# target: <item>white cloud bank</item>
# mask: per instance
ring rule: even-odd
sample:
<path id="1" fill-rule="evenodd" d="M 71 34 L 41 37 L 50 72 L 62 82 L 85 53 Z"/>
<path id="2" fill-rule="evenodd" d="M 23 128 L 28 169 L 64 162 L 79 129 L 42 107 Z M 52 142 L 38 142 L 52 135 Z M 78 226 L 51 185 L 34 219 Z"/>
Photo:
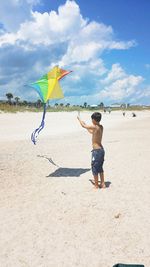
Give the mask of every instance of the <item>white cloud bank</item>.
<path id="1" fill-rule="evenodd" d="M 21 56 L 23 56 L 22 61 L 24 76 L 28 78 L 38 72 L 40 75 L 50 67 L 55 64 L 66 67 L 66 66 L 74 70 L 69 79 L 67 76 L 67 81 L 70 81 L 71 87 L 66 84 L 65 91 L 69 96 L 69 92 L 74 93 L 73 99 L 82 92 L 82 96 L 87 96 L 93 94 L 93 99 L 100 99 L 121 100 L 132 95 L 143 80 L 142 76 L 128 75 L 119 64 L 114 64 L 111 70 L 106 69 L 104 62 L 100 57 L 105 50 L 123 50 L 128 49 L 136 45 L 135 40 L 125 41 L 118 41 L 115 37 L 113 27 L 94 21 L 89 21 L 82 16 L 80 9 L 76 2 L 67 0 L 66 3 L 58 8 L 58 12 L 53 11 L 42 13 L 36 11 L 32 12 L 32 6 L 36 4 L 39 0 L 8 0 L 3 3 L 0 13 L 2 22 L 4 26 L 5 31 L 1 30 L 0 39 L 0 53 L 5 51 L 8 60 L 7 64 L 9 64 L 9 54 L 11 54 L 11 48 L 15 48 L 16 56 L 14 60 L 14 67 L 11 61 L 11 71 L 13 80 L 13 70 L 16 76 L 16 71 L 18 71 L 18 76 L 21 68 L 17 63 L 21 64 Z M 22 86 L 20 77 L 20 85 L 14 83 L 15 91 Z M 25 62 L 30 62 L 30 65 L 25 69 Z M 7 68 L 1 61 L 1 68 Z M 9 81 L 5 88 L 10 88 Z M 9 18 L 8 15 L 10 9 L 12 10 Z M 4 79 L 2 73 L 0 79 Z M 48 55 L 47 51 L 49 51 L 49 58 L 47 59 Z M 20 52 L 18 57 L 17 50 Z M 29 70 L 29 66 L 33 67 Z M 97 90 L 101 90 L 100 94 Z M 5 62 L 5 57 L 2 61 Z"/>
<path id="2" fill-rule="evenodd" d="M 17 31 L 19 28 L 21 23 L 23 23 L 27 20 L 32 18 L 31 13 L 32 7 L 40 2 L 40 0 L 1 0 L 0 7 L 0 22 L 2 22 L 5 28 L 8 32 L 15 31 Z"/>
<path id="3" fill-rule="evenodd" d="M 104 89 L 100 92 L 101 97 L 106 98 L 117 101 L 122 101 L 123 99 L 127 99 L 135 93 L 136 93 L 138 87 L 141 83 L 144 80 L 142 76 L 128 75 L 119 64 L 114 64 L 113 63 L 112 68 L 108 73 L 106 78 L 101 81 L 104 86 Z"/>
<path id="4" fill-rule="evenodd" d="M 42 14 L 36 11 L 31 13 L 30 11 L 31 19 L 21 23 L 19 29 L 15 32 L 8 32 L 4 34 L 0 37 L 0 45 L 12 44 L 11 45 L 23 43 L 25 48 L 35 49 L 35 45 L 51 45 L 59 43 L 68 42 L 68 49 L 66 54 L 64 60 L 68 60 L 69 57 L 72 62 L 87 61 L 98 53 L 102 52 L 106 49 L 127 49 L 135 45 L 134 41 L 125 42 L 121 41 L 115 41 L 112 27 L 94 21 L 90 22 L 83 18 L 80 12 L 79 6 L 75 3 L 77 2 L 67 0 L 66 3 L 58 8 L 58 13 L 54 11 L 46 12 Z"/>

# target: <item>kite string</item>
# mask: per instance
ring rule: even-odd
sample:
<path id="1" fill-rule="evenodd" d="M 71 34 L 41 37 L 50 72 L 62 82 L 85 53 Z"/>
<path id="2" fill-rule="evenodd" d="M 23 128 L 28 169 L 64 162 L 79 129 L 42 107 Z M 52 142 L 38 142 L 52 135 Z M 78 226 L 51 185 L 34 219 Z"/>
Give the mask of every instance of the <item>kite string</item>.
<path id="1" fill-rule="evenodd" d="M 36 129 L 35 130 L 31 135 L 31 139 L 34 144 L 36 144 L 36 140 L 40 132 L 44 127 L 45 124 L 44 119 L 45 121 L 46 107 L 46 103 L 44 103 L 44 107 L 42 120 L 40 126 Z"/>

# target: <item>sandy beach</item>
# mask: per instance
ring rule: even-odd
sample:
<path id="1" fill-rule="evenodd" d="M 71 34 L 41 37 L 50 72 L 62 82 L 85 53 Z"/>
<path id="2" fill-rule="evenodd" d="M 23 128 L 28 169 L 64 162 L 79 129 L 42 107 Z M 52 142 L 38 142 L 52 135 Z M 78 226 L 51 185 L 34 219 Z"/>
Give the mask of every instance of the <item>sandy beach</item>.
<path id="1" fill-rule="evenodd" d="M 118 262 L 143 264 L 147 267 L 150 267 L 150 225 L 149 221 L 150 215 L 150 136 L 150 111 L 136 112 L 137 117 L 133 118 L 131 112 L 127 112 L 125 118 L 120 111 L 115 111 L 110 114 L 102 114 L 102 123 L 104 128 L 103 144 L 106 152 L 104 168 L 105 172 L 106 189 L 93 190 L 92 175 L 90 167 L 91 155 L 91 135 L 78 124 L 76 112 L 68 113 L 46 113 L 46 126 L 40 135 L 36 147 L 31 143 L 30 138 L 31 133 L 40 123 L 42 114 L 30 113 L 0 114 L 0 209 L 0 267 L 111 267 Z M 88 123 L 92 112 L 83 112 L 80 117 Z"/>

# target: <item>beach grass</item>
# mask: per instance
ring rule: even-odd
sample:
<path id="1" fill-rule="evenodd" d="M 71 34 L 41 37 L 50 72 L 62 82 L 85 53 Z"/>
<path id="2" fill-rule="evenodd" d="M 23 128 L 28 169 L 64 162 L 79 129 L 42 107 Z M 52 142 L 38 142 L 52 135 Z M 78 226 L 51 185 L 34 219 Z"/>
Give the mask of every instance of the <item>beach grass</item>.
<path id="1" fill-rule="evenodd" d="M 30 105 L 17 105 L 6 103 L 0 103 L 0 112 L 3 113 L 7 113 L 26 112 L 43 112 L 43 107 L 42 105 L 38 107 L 35 105 L 34 104 Z M 82 111 L 92 111 L 90 110 L 99 111 L 103 111 L 103 108 L 99 107 L 93 107 L 95 108 L 89 107 L 84 108 L 86 107 L 76 105 L 72 106 L 63 106 L 57 105 L 59 106 L 47 106 L 47 112 L 63 112 Z M 140 106 L 136 105 L 138 106 L 130 106 L 126 108 L 121 108 L 119 107 L 115 108 L 111 108 L 111 111 L 135 111 L 150 110 L 150 106 Z M 107 111 L 107 108 L 106 109 Z"/>
<path id="2" fill-rule="evenodd" d="M 43 106 L 38 107 L 34 106 L 27 106 L 19 105 L 15 106 L 17 105 L 4 104 L 0 104 L 0 112 L 8 113 L 25 112 L 43 112 Z M 82 107 L 74 106 L 67 107 L 65 106 L 61 107 L 61 106 L 54 107 L 56 106 L 51 107 L 53 106 L 47 106 L 47 112 L 59 112 L 63 111 L 67 112 L 74 111 L 82 111 L 83 109 Z"/>

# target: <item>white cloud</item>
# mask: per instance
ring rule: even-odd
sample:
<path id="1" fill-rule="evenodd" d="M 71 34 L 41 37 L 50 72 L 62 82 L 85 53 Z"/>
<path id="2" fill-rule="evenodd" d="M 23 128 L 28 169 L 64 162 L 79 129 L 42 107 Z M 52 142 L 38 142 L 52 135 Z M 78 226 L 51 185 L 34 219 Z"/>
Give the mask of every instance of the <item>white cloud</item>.
<path id="1" fill-rule="evenodd" d="M 125 50 L 137 45 L 137 42 L 134 40 L 125 42 L 121 41 L 117 42 L 118 41 L 113 41 L 109 43 L 108 44 L 108 48 L 110 49 Z"/>
<path id="2" fill-rule="evenodd" d="M 145 86 L 143 85 L 141 86 L 139 87 L 141 88 L 138 88 L 132 97 L 131 97 L 129 102 L 135 104 L 139 104 L 150 105 L 150 85 Z"/>
<path id="3" fill-rule="evenodd" d="M 82 101 L 99 102 L 99 99 L 113 99 L 117 100 L 125 98 L 132 95 L 143 79 L 141 76 L 128 75 L 118 63 L 113 65 L 111 70 L 106 69 L 104 62 L 100 57 L 105 50 L 125 50 L 137 44 L 132 40 L 126 42 L 116 40 L 113 27 L 94 21 L 89 21 L 82 16 L 78 4 L 74 1 L 67 0 L 66 3 L 58 8 L 58 12 L 53 11 L 42 13 L 32 10 L 32 5 L 36 4 L 39 0 L 8 0 L 3 3 L 0 12 L 2 22 L 5 30 L 0 30 L 0 52 L 2 52 L 0 59 L 0 66 L 2 70 L 0 74 L 0 79 L 5 81 L 5 73 L 11 72 L 11 76 L 12 82 L 8 81 L 7 85 L 4 89 L 14 88 L 14 92 L 20 92 L 20 88 L 23 84 L 28 82 L 46 72 L 53 65 L 58 64 L 63 67 L 73 70 L 73 73 L 67 77 L 67 82 L 64 78 L 64 90 L 67 95 L 71 92 L 72 96 L 70 99 L 74 99 Z M 28 96 L 29 92 L 23 94 Z M 18 79 L 14 78 L 18 75 Z M 22 74 L 25 77 L 22 79 Z M 101 91 L 103 85 L 103 90 Z"/>
<path id="4" fill-rule="evenodd" d="M 114 64 L 112 65 L 112 69 L 108 72 L 108 74 L 106 78 L 100 81 L 104 84 L 108 84 L 118 79 L 123 78 L 127 76 L 125 72 L 122 68 L 119 63 Z"/>
<path id="5" fill-rule="evenodd" d="M 126 99 L 136 92 L 139 85 L 143 80 L 143 77 L 141 76 L 129 75 L 123 70 L 119 64 L 114 64 L 112 67 L 112 68 L 105 79 L 103 80 L 102 81 L 103 84 L 106 84 L 104 88 L 101 92 L 100 95 L 104 98 L 108 98 L 113 100 L 120 101 L 124 99 Z"/>
<path id="6" fill-rule="evenodd" d="M 67 78 L 68 79 L 64 79 L 63 84 L 64 91 L 66 95 L 72 94 L 76 95 L 77 98 L 82 95 L 86 95 L 90 94 L 90 95 L 94 94 L 95 91 L 99 91 L 99 87 L 100 81 L 99 83 L 100 78 L 104 76 L 107 72 L 108 70 L 105 68 L 104 63 L 101 59 L 94 59 L 90 61 L 90 62 L 82 64 L 80 63 L 76 64 L 72 64 L 70 67 L 73 71 L 70 76 L 69 74 Z M 58 65 L 63 67 L 60 62 L 56 62 L 55 65 L 60 64 Z M 71 83 L 71 86 L 67 86 L 70 85 Z"/>
<path id="7" fill-rule="evenodd" d="M 143 88 L 142 89 L 137 91 L 136 94 L 136 99 L 138 99 L 138 100 L 143 98 L 146 99 L 147 98 L 149 102 L 150 94 L 150 85 L 148 86 L 147 86 Z"/>
<path id="8" fill-rule="evenodd" d="M 113 64 L 111 70 L 107 72 L 107 76 L 103 79 L 102 78 L 101 83 L 104 87 L 102 91 L 100 93 L 101 97 L 105 98 L 109 98 L 111 100 L 120 101 L 128 98 L 137 92 L 139 84 L 144 80 L 142 76 L 138 76 L 127 74 L 124 69 L 123 69 L 119 63 L 115 63 L 117 64 Z"/>
<path id="9" fill-rule="evenodd" d="M 66 42 L 68 47 L 66 53 L 62 59 L 64 65 L 68 65 L 68 63 L 82 62 L 86 62 L 98 56 L 106 49 L 127 49 L 134 45 L 133 41 L 126 42 L 120 41 L 115 41 L 113 30 L 111 26 L 108 26 L 102 23 L 98 23 L 94 21 L 88 23 L 88 21 L 81 16 L 79 7 L 76 2 L 67 0 L 66 3 L 58 8 L 58 13 L 54 11 L 42 13 L 30 11 L 31 19 L 21 23 L 19 28 L 17 32 L 5 33 L 0 38 L 0 46 L 9 44 L 14 45 L 14 44 L 21 45 L 25 48 L 35 49 L 35 45 L 42 45 L 46 46 L 51 45 L 64 43 Z"/>
<path id="10" fill-rule="evenodd" d="M 13 31 L 17 31 L 19 28 L 21 23 L 23 23 L 27 20 L 31 19 L 31 12 L 32 6 L 40 2 L 37 0 L 4 0 L 6 1 L 1 1 L 0 6 L 0 22 L 4 24 L 5 29 L 9 32 Z"/>
<path id="11" fill-rule="evenodd" d="M 113 30 L 111 26 L 104 25 L 103 23 L 91 22 L 89 23 L 85 23 L 84 27 L 81 28 L 78 33 L 74 35 L 74 36 L 70 41 L 67 52 L 66 53 L 63 57 L 62 60 L 64 63 L 64 65 L 69 63 L 82 62 L 87 62 L 95 57 L 95 58 L 101 55 L 104 50 L 117 49 L 127 49 L 135 45 L 134 41 L 125 42 L 115 41 L 114 39 L 114 35 Z"/>
<path id="12" fill-rule="evenodd" d="M 86 24 L 86 20 L 83 20 L 78 6 L 75 2 L 71 1 L 67 1 L 65 5 L 59 7 L 58 12 L 52 11 L 49 13 L 46 12 L 42 14 L 36 11 L 31 13 L 32 19 L 25 22 L 21 24 L 19 30 L 15 33 L 13 32 L 4 34 L 0 39 L 0 44 L 13 44 L 16 42 L 25 42 L 27 47 L 28 44 L 33 46 L 42 44 L 43 45 L 48 45 L 58 43 L 65 42 L 69 40 L 80 31 L 81 28 Z"/>

